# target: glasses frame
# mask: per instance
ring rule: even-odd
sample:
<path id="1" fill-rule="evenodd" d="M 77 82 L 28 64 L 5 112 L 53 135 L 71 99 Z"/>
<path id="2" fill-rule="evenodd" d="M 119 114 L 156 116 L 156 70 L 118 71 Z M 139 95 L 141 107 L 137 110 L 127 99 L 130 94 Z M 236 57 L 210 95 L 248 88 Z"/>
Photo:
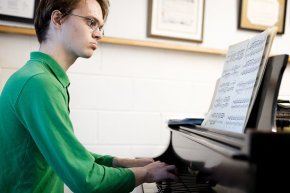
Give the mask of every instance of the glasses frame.
<path id="1" fill-rule="evenodd" d="M 96 31 L 97 29 L 102 35 L 103 37 L 104 35 L 104 31 L 103 26 L 99 26 L 99 21 L 95 19 L 89 17 L 83 16 L 76 14 L 71 13 L 67 13 L 64 15 L 69 15 L 74 16 L 85 19 L 86 20 L 91 23 L 87 23 L 90 28 L 91 28 L 92 32 Z M 94 23 L 95 21 L 96 25 L 95 28 L 94 26 L 93 28 L 92 23 Z"/>

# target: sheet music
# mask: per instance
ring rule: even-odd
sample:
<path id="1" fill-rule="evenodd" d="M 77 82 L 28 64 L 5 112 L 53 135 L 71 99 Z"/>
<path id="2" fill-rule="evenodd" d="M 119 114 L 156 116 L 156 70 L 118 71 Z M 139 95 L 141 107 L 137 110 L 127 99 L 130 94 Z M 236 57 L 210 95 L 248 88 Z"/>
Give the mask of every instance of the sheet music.
<path id="1" fill-rule="evenodd" d="M 234 132 L 243 133 L 248 116 L 250 107 L 251 107 L 250 103 L 257 93 L 256 91 L 260 84 L 260 80 L 264 71 L 266 65 L 265 59 L 269 49 L 267 49 L 265 54 L 265 47 L 270 32 L 266 31 L 261 33 L 253 38 L 231 46 L 229 48 L 223 70 L 212 106 L 207 115 L 204 122 L 201 124 L 205 127 L 225 130 Z"/>

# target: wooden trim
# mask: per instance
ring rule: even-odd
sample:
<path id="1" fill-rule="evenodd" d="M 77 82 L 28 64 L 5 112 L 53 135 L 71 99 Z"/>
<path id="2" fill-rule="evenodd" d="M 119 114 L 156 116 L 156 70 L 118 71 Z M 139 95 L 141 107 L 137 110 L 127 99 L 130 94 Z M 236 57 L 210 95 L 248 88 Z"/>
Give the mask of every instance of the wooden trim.
<path id="1" fill-rule="evenodd" d="M 0 32 L 11 33 L 16 33 L 26 35 L 34 35 L 32 36 L 36 35 L 35 30 L 31 28 L 26 28 L 18 27 L 10 26 L 0 25 Z"/>
<path id="2" fill-rule="evenodd" d="M 206 48 L 195 46 L 182 45 L 178 44 L 166 43 L 150 42 L 148 41 L 132 40 L 120 38 L 104 37 L 100 42 L 107 43 L 121 45 L 135 46 L 152 48 L 163 49 L 179 51 L 184 51 L 198 53 L 208 54 L 221 55 L 225 55 L 226 51 L 224 50 Z M 9 26 L 0 25 L 0 32 L 9 33 L 15 33 L 34 36 L 36 35 L 35 30 L 31 28 L 25 28 Z"/>
<path id="3" fill-rule="evenodd" d="M 182 51 L 193 52 L 198 53 L 209 54 L 220 55 L 224 55 L 226 54 L 226 50 L 214 49 L 206 48 L 195 46 L 182 45 L 178 44 L 154 42 L 147 41 L 135 40 L 124 39 L 118 38 L 106 37 L 102 39 L 101 42 L 115 44 L 133 46 L 145 47 L 152 48 L 165 49 L 169 50 Z"/>
<path id="4" fill-rule="evenodd" d="M 226 50 L 218 49 L 206 48 L 197 46 L 193 46 L 177 44 L 169 43 L 157 42 L 153 42 L 142 40 L 144 41 L 138 40 L 133 40 L 120 38 L 104 37 L 101 41 L 101 42 L 106 43 L 120 45 L 134 46 L 161 49 L 190 52 L 197 53 L 205 54 L 218 55 L 225 56 L 226 54 Z M 34 36 L 36 35 L 35 30 L 31 28 L 25 28 L 10 26 L 0 25 L 0 32 L 9 33 L 15 33 Z M 287 62 L 290 63 L 290 57 Z"/>

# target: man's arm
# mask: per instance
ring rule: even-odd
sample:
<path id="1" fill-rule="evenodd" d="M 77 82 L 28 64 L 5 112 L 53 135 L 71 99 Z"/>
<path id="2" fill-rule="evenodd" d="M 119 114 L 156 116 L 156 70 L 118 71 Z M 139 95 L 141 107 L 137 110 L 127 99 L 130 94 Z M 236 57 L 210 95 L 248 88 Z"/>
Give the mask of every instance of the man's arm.
<path id="1" fill-rule="evenodd" d="M 140 158 L 136 159 L 122 158 L 114 157 L 113 162 L 113 167 L 121 167 L 125 168 L 138 167 L 142 167 L 154 162 L 155 161 L 151 158 Z"/>
<path id="2" fill-rule="evenodd" d="M 130 169 L 124 168 L 115 168 L 103 166 L 96 163 L 94 158 L 77 139 L 74 134 L 72 124 L 70 120 L 67 105 L 67 101 L 64 96 L 65 92 L 61 91 L 60 88 L 50 84 L 46 76 L 38 75 L 30 79 L 23 89 L 15 107 L 17 115 L 30 133 L 33 140 L 46 161 L 56 173 L 68 186 L 73 192 L 114 192 L 119 193 L 132 191 L 136 183 L 134 174 Z"/>

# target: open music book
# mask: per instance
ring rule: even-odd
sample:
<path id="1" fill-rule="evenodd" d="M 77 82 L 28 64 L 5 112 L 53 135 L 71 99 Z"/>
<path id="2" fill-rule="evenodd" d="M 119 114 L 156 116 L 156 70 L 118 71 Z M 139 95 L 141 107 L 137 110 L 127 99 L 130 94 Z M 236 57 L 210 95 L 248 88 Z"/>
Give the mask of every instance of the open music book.
<path id="1" fill-rule="evenodd" d="M 252 38 L 230 46 L 228 50 L 222 74 L 217 83 L 214 95 L 208 112 L 202 124 L 203 127 L 217 129 L 239 133 L 243 133 L 259 89 L 267 62 L 273 40 L 276 34 L 276 28 L 271 28 L 263 32 Z"/>

